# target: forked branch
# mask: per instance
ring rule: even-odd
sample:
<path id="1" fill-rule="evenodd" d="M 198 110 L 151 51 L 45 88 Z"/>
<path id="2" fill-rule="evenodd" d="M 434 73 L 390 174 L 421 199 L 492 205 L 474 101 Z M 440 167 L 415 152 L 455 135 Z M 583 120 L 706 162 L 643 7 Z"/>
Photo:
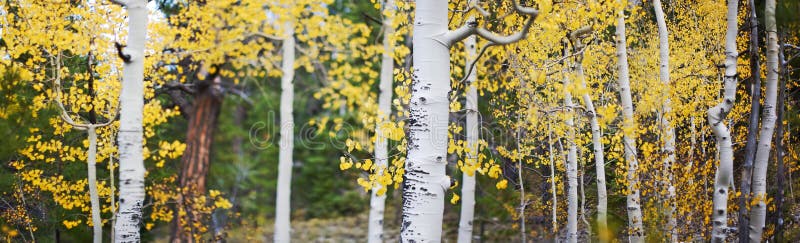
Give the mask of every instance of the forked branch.
<path id="1" fill-rule="evenodd" d="M 103 127 L 111 124 L 114 120 L 113 118 L 106 122 L 101 124 L 83 123 L 78 123 L 73 120 L 68 113 L 61 99 L 62 90 L 61 89 L 61 74 L 60 76 L 61 68 L 61 53 L 59 53 L 56 58 L 56 68 L 55 73 L 54 84 L 55 100 L 60 110 L 60 115 L 63 120 L 73 127 L 78 130 L 86 130 L 90 128 L 94 128 Z M 115 115 L 111 117 L 117 117 Z"/>
<path id="2" fill-rule="evenodd" d="M 514 0 L 513 3 L 515 12 L 522 15 L 527 15 L 528 17 L 522 29 L 515 33 L 510 35 L 504 36 L 497 34 L 482 27 L 479 27 L 476 21 L 469 21 L 456 30 L 450 31 L 443 35 L 442 42 L 449 46 L 471 35 L 476 35 L 485 39 L 495 44 L 503 45 L 517 42 L 526 36 L 531 26 L 538 15 L 538 10 L 530 7 L 524 7 L 516 0 Z M 471 7 L 477 9 L 483 16 L 487 15 L 486 11 L 476 5 L 476 6 Z"/>

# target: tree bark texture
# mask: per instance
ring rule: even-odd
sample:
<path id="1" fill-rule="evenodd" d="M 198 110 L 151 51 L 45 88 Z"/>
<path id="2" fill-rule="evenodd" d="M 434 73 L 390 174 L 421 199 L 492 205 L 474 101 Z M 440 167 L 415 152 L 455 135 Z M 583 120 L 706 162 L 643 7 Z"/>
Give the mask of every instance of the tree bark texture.
<path id="1" fill-rule="evenodd" d="M 749 119 L 747 138 L 745 148 L 744 163 L 742 168 L 741 183 L 740 189 L 741 195 L 739 202 L 738 231 L 740 243 L 745 243 L 749 242 L 749 230 L 748 205 L 750 197 L 753 161 L 755 156 L 760 114 L 761 85 L 760 66 L 760 62 L 758 52 L 759 48 L 758 27 L 758 21 L 755 9 L 755 4 L 753 0 L 748 1 L 750 9 L 749 15 L 750 29 L 749 38 L 750 36 L 750 48 L 749 46 L 751 77 L 751 107 Z"/>
<path id="2" fill-rule="evenodd" d="M 127 45 L 124 49 L 124 53 L 129 59 L 123 63 L 123 74 L 120 101 L 120 124 L 118 138 L 120 162 L 119 172 L 119 210 L 116 217 L 114 242 L 140 242 L 140 227 L 143 223 L 142 209 L 145 197 L 144 183 L 145 171 L 142 152 L 143 142 L 143 127 L 144 85 L 143 81 L 144 71 L 144 54 L 148 17 L 147 0 L 129 0 L 124 3 L 128 13 L 129 28 Z"/>
<path id="3" fill-rule="evenodd" d="M 775 0 L 767 0 L 765 6 L 765 28 L 767 35 L 766 75 L 764 103 L 761 128 L 759 132 L 759 139 L 754 162 L 753 181 L 752 187 L 753 197 L 753 204 L 750 214 L 749 237 L 751 242 L 761 242 L 765 226 L 767 207 L 766 202 L 768 197 L 766 189 L 767 185 L 767 175 L 768 165 L 774 131 L 777 118 L 776 113 L 776 108 L 779 72 L 779 65 L 777 32 L 775 16 Z"/>
<path id="4" fill-rule="evenodd" d="M 633 104 L 630 86 L 625 27 L 625 20 L 624 11 L 618 12 L 618 21 L 616 31 L 616 54 L 618 59 L 619 81 L 618 79 L 623 118 L 622 128 L 624 132 L 623 141 L 625 162 L 627 160 L 627 201 L 626 199 L 628 217 L 629 237 L 630 242 L 643 242 L 645 237 L 643 228 L 639 184 L 637 153 L 636 143 L 635 139 L 636 135 L 636 125 L 633 114 Z"/>
<path id="5" fill-rule="evenodd" d="M 450 185 L 450 178 L 445 175 L 446 157 L 448 138 L 449 95 L 450 89 L 449 47 L 435 38 L 448 33 L 448 1 L 443 0 L 417 1 L 413 33 L 413 68 L 412 95 L 409 106 L 410 111 L 408 132 L 409 136 L 403 190 L 403 212 L 400 238 L 402 242 L 441 242 L 445 191 Z"/>
<path id="6" fill-rule="evenodd" d="M 394 0 L 384 0 L 383 13 L 389 13 L 384 15 L 383 24 L 384 33 L 382 58 L 379 88 L 380 90 L 378 101 L 377 123 L 375 129 L 376 138 L 375 143 L 375 157 L 377 172 L 379 176 L 383 174 L 388 167 L 388 147 L 387 138 L 381 127 L 382 124 L 390 121 L 392 97 L 393 95 L 393 72 L 394 68 L 393 47 L 394 44 L 391 40 L 394 34 L 393 20 L 395 8 L 394 4 Z M 385 205 L 386 194 L 379 195 L 378 192 L 382 186 L 379 182 L 377 185 L 373 186 L 371 194 L 368 233 L 368 242 L 373 243 L 378 243 L 383 241 L 383 228 Z"/>
<path id="7" fill-rule="evenodd" d="M 724 86 L 723 97 L 723 101 L 708 110 L 708 122 L 717 141 L 718 152 L 720 161 L 716 171 L 713 195 L 712 230 L 712 242 L 725 242 L 728 229 L 727 224 L 727 204 L 729 189 L 733 184 L 733 154 L 731 133 L 728 128 L 723 122 L 733 107 L 735 100 L 737 81 L 738 83 L 737 70 L 737 60 L 738 52 L 736 48 L 736 37 L 738 30 L 737 19 L 738 1 L 729 1 L 727 7 L 727 27 L 725 41 L 725 72 L 723 80 Z"/>

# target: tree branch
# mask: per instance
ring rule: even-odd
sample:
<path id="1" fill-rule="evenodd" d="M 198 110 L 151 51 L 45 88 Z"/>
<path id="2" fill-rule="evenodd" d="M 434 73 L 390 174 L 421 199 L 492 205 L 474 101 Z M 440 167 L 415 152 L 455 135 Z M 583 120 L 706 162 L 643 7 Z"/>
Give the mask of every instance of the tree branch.
<path id="1" fill-rule="evenodd" d="M 503 45 L 513 43 L 520 40 L 526 36 L 531 25 L 538 15 L 538 10 L 531 8 L 521 6 L 517 0 L 514 0 L 514 10 L 519 14 L 529 16 L 521 30 L 513 34 L 506 36 L 501 36 L 486 29 L 478 26 L 476 21 L 467 22 L 459 28 L 444 34 L 441 41 L 445 44 L 449 46 L 473 34 L 488 40 L 496 44 Z M 485 15 L 485 10 L 480 13 Z M 474 8 L 481 9 L 475 5 Z"/>
<path id="2" fill-rule="evenodd" d="M 364 22 L 368 22 L 370 21 L 374 22 L 379 25 L 383 25 L 383 22 L 379 20 L 374 17 L 371 16 L 364 12 L 361 13 L 361 14 L 364 18 L 366 21 Z"/>
<path id="3" fill-rule="evenodd" d="M 55 100 L 60 110 L 60 115 L 63 120 L 72 126 L 79 130 L 86 130 L 88 127 L 84 124 L 79 124 L 74 121 L 69 115 L 66 109 L 61 100 L 61 78 L 60 74 L 61 68 L 61 55 L 59 52 L 55 60 L 56 64 L 54 83 L 55 95 Z"/>
<path id="4" fill-rule="evenodd" d="M 53 80 L 54 84 L 55 100 L 58 106 L 60 111 L 60 115 L 63 120 L 74 128 L 78 130 L 86 130 L 90 128 L 94 128 L 103 127 L 111 124 L 115 119 L 116 115 L 112 116 L 113 117 L 106 122 L 101 124 L 95 124 L 91 123 L 85 124 L 75 122 L 69 115 L 61 99 L 61 77 L 60 73 L 61 67 L 61 54 L 59 53 L 56 58 L 55 62 L 56 62 L 55 78 Z"/>
<path id="5" fill-rule="evenodd" d="M 127 6 L 128 0 L 109 0 L 111 3 L 116 4 L 120 6 L 125 7 Z"/>
<path id="6" fill-rule="evenodd" d="M 175 105 L 177 105 L 180 110 L 180 114 L 185 118 L 183 119 L 189 120 L 193 114 L 192 113 L 192 106 L 190 102 L 185 98 L 179 90 L 175 89 L 168 89 L 166 92 L 167 95 L 169 95 L 172 101 Z"/>
<path id="7" fill-rule="evenodd" d="M 580 43 L 578 39 L 593 31 L 592 25 L 587 25 L 573 31 L 569 33 L 568 37 L 570 41 L 572 43 L 574 47 L 578 48 L 584 46 Z"/>
<path id="8" fill-rule="evenodd" d="M 254 33 L 250 33 L 245 39 L 251 37 L 261 37 L 267 39 L 275 40 L 280 41 L 284 40 L 285 38 L 267 34 L 262 32 L 252 32 Z"/>
<path id="9" fill-rule="evenodd" d="M 487 42 L 481 49 L 481 51 L 475 59 L 469 64 L 469 68 L 465 74 L 465 75 L 459 82 L 459 83 L 463 83 L 469 76 L 472 72 L 476 63 L 482 56 L 488 48 L 496 45 L 496 44 L 492 42 Z"/>
<path id="10" fill-rule="evenodd" d="M 195 94 L 195 90 L 187 84 L 180 83 L 176 81 L 174 81 L 163 85 L 165 88 L 170 89 L 176 89 L 192 95 Z"/>
<path id="11" fill-rule="evenodd" d="M 126 63 L 130 63 L 132 58 L 131 55 L 127 54 L 124 53 L 124 51 L 125 45 L 120 44 L 119 42 L 114 42 L 116 50 L 117 48 L 117 53 L 120 58 Z"/>
<path id="12" fill-rule="evenodd" d="M 800 47 L 798 46 L 786 43 L 785 42 L 784 47 L 787 47 L 795 49 L 800 50 Z"/>

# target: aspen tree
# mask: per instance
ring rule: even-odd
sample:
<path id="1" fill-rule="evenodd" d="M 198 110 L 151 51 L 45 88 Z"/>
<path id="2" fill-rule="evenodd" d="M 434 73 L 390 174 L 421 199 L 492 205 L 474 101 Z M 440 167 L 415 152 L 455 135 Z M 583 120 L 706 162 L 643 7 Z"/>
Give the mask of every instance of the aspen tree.
<path id="1" fill-rule="evenodd" d="M 672 166 L 676 159 L 675 151 L 676 137 L 674 127 L 669 119 L 672 110 L 669 85 L 670 87 L 669 42 L 669 37 L 666 23 L 660 0 L 654 0 L 653 2 L 658 29 L 659 43 L 659 77 L 664 86 L 663 97 L 661 125 L 664 130 L 662 138 L 664 143 L 662 150 L 667 155 L 663 163 L 664 181 L 667 188 L 666 209 L 664 213 L 667 221 L 666 229 L 670 238 L 670 242 L 677 242 L 678 238 L 676 230 L 677 226 L 677 222 L 674 216 L 675 208 L 675 188 L 673 184 Z"/>
<path id="2" fill-rule="evenodd" d="M 321 83 L 336 83 L 343 86 L 342 82 L 350 81 L 342 77 L 354 79 L 355 76 L 377 74 L 370 70 L 366 72 L 352 70 L 348 63 L 340 63 L 350 57 L 363 55 L 360 45 L 368 41 L 362 36 L 370 31 L 367 27 L 329 14 L 326 5 L 332 2 L 320 3 L 312 1 L 281 1 L 273 7 L 278 13 L 279 37 L 268 37 L 282 41 L 280 66 L 281 86 L 280 111 L 280 148 L 279 155 L 274 242 L 289 242 L 291 238 L 291 188 L 294 163 L 293 156 L 295 141 L 294 133 L 295 123 L 293 111 L 295 76 L 301 66 L 306 72 L 313 73 Z M 361 87 L 340 92 L 343 94 L 355 92 L 360 93 L 367 93 Z M 320 38 L 325 38 L 326 43 L 316 43 Z M 344 99 L 340 96 L 335 98 L 335 102 L 340 102 Z M 318 99 L 322 97 L 322 93 L 317 93 L 313 96 Z M 332 62 L 331 66 L 325 66 L 324 60 Z M 346 48 L 353 48 L 345 53 L 340 53 Z M 326 93 L 335 89 L 325 89 Z M 336 127 L 341 127 L 340 119 Z M 375 126 L 371 121 L 368 126 Z M 323 49 L 331 51 L 322 53 Z M 347 111 L 348 107 L 339 109 Z M 350 99 L 347 104 L 355 101 Z M 319 124 L 324 126 L 324 121 Z M 265 63 L 271 63 L 268 59 Z"/>
<path id="3" fill-rule="evenodd" d="M 750 55 L 751 85 L 751 105 L 745 150 L 744 161 L 741 178 L 741 196 L 739 200 L 739 208 L 738 227 L 739 241 L 743 243 L 747 243 L 749 239 L 749 221 L 748 206 L 750 197 L 751 187 L 753 162 L 756 153 L 757 137 L 760 117 L 761 81 L 760 67 L 761 65 L 758 52 L 759 48 L 758 27 L 758 19 L 756 13 L 754 0 L 748 0 L 749 10 L 749 38 L 750 44 L 749 49 Z"/>
<path id="4" fill-rule="evenodd" d="M 785 177 L 786 171 L 784 161 L 785 157 L 786 145 L 783 140 L 785 135 L 785 127 L 782 121 L 786 119 L 786 113 L 785 108 L 786 104 L 786 84 L 789 79 L 789 71 L 787 70 L 789 61 L 786 60 L 785 53 L 786 45 L 784 44 L 785 36 L 779 36 L 779 56 L 778 60 L 781 77 L 778 86 L 778 92 L 776 108 L 776 115 L 777 119 L 776 123 L 775 148 L 777 168 L 776 183 L 777 190 L 775 198 L 775 204 L 776 212 L 774 218 L 775 231 L 773 235 L 776 242 L 781 242 L 785 240 L 783 231 L 785 224 L 783 217 L 784 205 L 784 198 L 786 178 Z"/>
<path id="5" fill-rule="evenodd" d="M 713 195 L 713 206 L 712 219 L 713 223 L 712 236 L 712 241 L 717 242 L 724 242 L 727 234 L 727 210 L 728 190 L 733 182 L 733 157 L 732 140 L 730 132 L 728 128 L 723 122 L 732 109 L 735 101 L 737 81 L 737 57 L 738 53 L 736 43 L 736 38 L 738 30 L 737 19 L 738 1 L 729 1 L 727 5 L 727 27 L 725 39 L 725 59 L 724 92 L 723 101 L 708 110 L 708 121 L 713 133 L 717 140 L 717 144 L 720 162 L 716 172 Z"/>
<path id="6" fill-rule="evenodd" d="M 87 153 L 87 178 L 90 195 L 91 214 L 93 234 L 93 242 L 98 243 L 102 242 L 102 225 L 101 210 L 98 192 L 96 169 L 97 145 L 97 134 L 96 129 L 110 125 L 115 120 L 111 119 L 107 123 L 100 124 L 96 124 L 95 117 L 93 116 L 94 112 L 91 112 L 90 123 L 86 124 L 78 123 L 71 118 L 61 99 L 62 94 L 61 87 L 61 52 L 56 57 L 56 76 L 54 79 L 54 90 L 56 98 L 55 100 L 60 110 L 62 120 L 71 125 L 74 129 L 87 131 L 89 146 Z M 91 66 L 92 59 L 90 52 L 88 60 Z"/>
<path id="7" fill-rule="evenodd" d="M 573 110 L 574 105 L 572 99 L 572 95 L 570 91 L 571 81 L 569 76 L 566 72 L 563 79 L 564 93 L 564 105 L 568 112 L 565 119 L 565 123 L 567 127 L 567 144 L 568 148 L 566 168 L 568 184 L 568 192 L 567 199 L 568 203 L 567 230 L 567 242 L 577 242 L 577 231 L 578 225 L 577 221 L 578 195 L 577 147 L 575 143 L 575 126 L 573 117 L 575 113 Z M 570 55 L 568 43 L 564 39 L 563 53 L 564 61 L 564 65 L 567 70 L 570 70 L 568 59 Z"/>
<path id="8" fill-rule="evenodd" d="M 458 243 L 469 243 L 472 239 L 475 199 L 475 187 L 476 183 L 474 166 L 478 163 L 478 145 L 479 133 L 478 112 L 477 71 L 473 68 L 477 61 L 476 52 L 476 37 L 472 35 L 464 38 L 465 56 L 465 70 L 467 70 L 465 84 L 467 88 L 466 95 L 466 133 L 467 144 L 465 164 L 462 175 L 461 206 L 458 239 Z M 477 4 L 477 0 L 472 0 L 467 4 L 470 6 Z M 475 21 L 474 17 L 467 18 L 468 22 Z"/>
<path id="9" fill-rule="evenodd" d="M 592 136 L 592 141 L 595 164 L 598 203 L 597 206 L 597 216 L 598 230 L 601 239 L 605 239 L 608 233 L 607 222 L 607 192 L 605 178 L 605 167 L 604 150 L 602 140 L 602 134 L 598 120 L 596 110 L 592 99 L 590 93 L 586 92 L 582 94 L 582 99 L 589 117 Z M 577 53 L 575 67 L 577 77 L 579 81 L 580 88 L 586 90 L 587 88 L 583 65 L 582 62 L 586 46 L 582 41 L 582 36 L 587 34 L 592 31 L 592 26 L 584 26 L 570 33 L 569 37 L 571 42 L 574 46 L 573 50 Z"/>
<path id="10" fill-rule="evenodd" d="M 394 0 L 384 0 L 383 10 L 384 16 L 382 24 L 383 32 L 383 52 L 381 58 L 381 66 L 380 75 L 377 120 L 375 128 L 375 161 L 379 178 L 388 168 L 388 147 L 386 132 L 381 128 L 385 121 L 390 119 L 393 90 L 393 72 L 394 68 L 393 47 L 392 39 L 395 31 L 393 22 L 395 14 L 395 9 Z M 378 182 L 372 189 L 370 203 L 370 207 L 368 233 L 368 242 L 373 243 L 383 242 L 383 227 L 385 203 L 386 196 L 385 189 L 381 190 L 382 185 Z"/>
<path id="11" fill-rule="evenodd" d="M 416 1 L 413 36 L 413 55 L 414 77 L 410 104 L 408 152 L 405 167 L 405 175 L 403 195 L 403 210 L 401 232 L 401 242 L 441 242 L 445 190 L 451 186 L 450 178 L 445 175 L 446 156 L 448 140 L 448 125 L 449 103 L 448 94 L 450 90 L 449 46 L 471 35 L 480 36 L 496 44 L 509 44 L 524 38 L 539 11 L 521 5 L 515 0 L 514 11 L 528 17 L 522 29 L 517 33 L 507 36 L 499 36 L 481 27 L 475 22 L 469 22 L 455 31 L 448 31 L 448 0 Z"/>
<path id="12" fill-rule="evenodd" d="M 124 60 L 123 69 L 122 88 L 120 96 L 120 123 L 118 139 L 119 149 L 119 210 L 116 217 L 114 242 L 140 242 L 140 227 L 143 223 L 142 210 L 145 194 L 144 185 L 145 170 L 142 151 L 143 142 L 143 125 L 142 121 L 144 101 L 144 86 L 143 82 L 144 70 L 144 55 L 148 18 L 148 11 L 145 0 L 110 0 L 115 3 L 125 7 L 128 13 L 128 25 L 129 25 L 127 46 L 119 49 L 119 55 Z"/>
<path id="13" fill-rule="evenodd" d="M 290 203 L 293 158 L 294 138 L 293 102 L 294 100 L 294 78 L 295 52 L 294 23 L 290 20 L 286 20 L 283 25 L 284 34 L 283 38 L 281 71 L 282 69 L 281 83 L 280 118 L 280 148 L 278 172 L 276 212 L 274 241 L 281 243 L 290 241 L 290 214 L 291 210 Z"/>
<path id="14" fill-rule="evenodd" d="M 548 122 L 548 142 L 547 140 L 548 145 L 549 163 L 551 180 L 552 205 L 552 212 L 551 210 L 552 218 L 552 228 L 554 232 L 558 232 L 557 208 L 558 201 L 557 196 L 557 191 L 555 179 L 555 165 L 553 145 L 552 138 L 552 130 L 550 122 Z"/>
<path id="15" fill-rule="evenodd" d="M 765 29 L 767 34 L 766 77 L 763 113 L 761 127 L 759 133 L 758 147 L 756 153 L 754 163 L 752 191 L 753 195 L 752 209 L 750 213 L 749 238 L 750 242 L 761 242 L 763 233 L 765 228 L 768 195 L 766 190 L 767 182 L 767 174 L 769 157 L 772 147 L 772 140 L 777 119 L 776 112 L 776 107 L 778 88 L 779 71 L 778 42 L 775 12 L 776 0 L 767 0 L 765 6 Z"/>
<path id="16" fill-rule="evenodd" d="M 637 153 L 635 135 L 636 125 L 633 114 L 634 113 L 629 78 L 626 35 L 625 30 L 625 17 L 624 10 L 620 9 L 618 13 L 618 21 L 616 29 L 616 53 L 618 60 L 618 64 L 619 77 L 618 81 L 623 118 L 622 130 L 623 130 L 623 142 L 625 157 L 625 161 L 627 161 L 627 173 L 626 178 L 628 183 L 626 192 L 629 235 L 630 242 L 643 242 L 645 237 L 643 227 L 639 183 Z"/>
<path id="17" fill-rule="evenodd" d="M 125 14 L 117 4 L 104 4 L 87 1 L 69 2 L 13 1 L 2 4 L 9 16 L 2 21 L 2 38 L 5 44 L 0 50 L 12 59 L 5 59 L 0 66 L 11 65 L 13 72 L 21 72 L 20 81 L 28 81 L 32 89 L 24 95 L 37 101 L 24 108 L 25 112 L 16 112 L 31 132 L 28 138 L 26 147 L 16 152 L 26 160 L 11 164 L 16 168 L 21 183 L 18 192 L 21 197 L 27 197 L 27 206 L 48 205 L 47 221 L 25 223 L 31 234 L 47 235 L 47 231 L 36 231 L 43 226 L 65 228 L 64 235 L 86 232 L 82 226 L 83 221 L 89 228 L 102 225 L 103 214 L 109 214 L 107 225 L 111 225 L 111 239 L 117 238 L 113 228 L 117 225 L 117 188 L 116 163 L 108 163 L 108 179 L 111 183 L 91 177 L 106 177 L 103 170 L 88 166 L 89 178 L 83 173 L 75 174 L 71 168 L 86 166 L 85 161 L 100 163 L 107 158 L 111 161 L 118 153 L 117 141 L 118 124 L 101 127 L 97 120 L 102 119 L 113 121 L 119 107 L 119 98 L 124 62 L 130 55 L 123 49 L 123 59 L 114 44 L 119 38 L 114 35 L 125 25 L 110 25 L 105 23 L 122 23 Z M 178 113 L 161 106 L 158 100 L 151 99 L 143 107 L 142 120 L 140 124 L 144 141 L 154 136 L 153 130 Z M 70 131 L 81 129 L 72 125 L 51 111 L 58 111 L 57 103 L 52 87 L 57 76 L 63 84 L 63 97 L 58 98 L 70 108 L 66 110 L 76 123 L 96 126 L 94 144 L 88 139 L 73 139 L 75 135 L 82 136 Z M 158 157 L 157 153 L 147 153 L 143 142 L 140 156 L 145 159 Z M 152 86 L 145 86 L 143 99 L 154 92 Z M 156 137 L 150 144 L 170 144 Z M 137 220 L 154 219 L 153 213 Z M 100 216 L 92 216 L 93 210 L 98 207 Z M 95 149 L 93 159 L 89 159 L 92 145 Z M 96 176 L 92 176 L 91 169 L 95 169 Z M 3 105 L 3 109 L 14 107 Z"/>

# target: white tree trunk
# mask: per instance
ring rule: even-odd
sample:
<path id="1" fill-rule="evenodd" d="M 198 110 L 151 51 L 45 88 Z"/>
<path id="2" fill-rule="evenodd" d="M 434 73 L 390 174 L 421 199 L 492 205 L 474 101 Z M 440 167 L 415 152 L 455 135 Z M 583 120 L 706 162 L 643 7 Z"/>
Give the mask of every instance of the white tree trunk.
<path id="1" fill-rule="evenodd" d="M 567 139 L 568 149 L 566 170 L 568 182 L 568 194 L 567 196 L 568 202 L 567 233 L 567 242 L 577 242 L 577 228 L 578 200 L 577 149 L 575 142 L 574 115 L 572 108 L 574 106 L 570 89 L 571 82 L 566 72 L 563 80 L 564 92 L 564 103 L 568 111 L 565 123 L 567 127 Z M 568 45 L 564 45 L 564 56 L 566 59 L 569 55 Z M 564 64 L 569 71 L 569 62 L 565 59 Z"/>
<path id="2" fill-rule="evenodd" d="M 109 171 L 109 183 L 112 193 L 109 194 L 111 203 L 110 207 L 110 211 L 115 215 L 111 217 L 110 222 L 111 227 L 110 232 L 110 239 L 115 239 L 115 230 L 114 226 L 116 221 L 116 213 L 117 213 L 115 196 L 116 186 L 114 180 L 116 179 L 114 172 L 115 168 L 113 160 L 114 156 L 113 155 L 109 155 L 108 167 Z"/>
<path id="3" fill-rule="evenodd" d="M 584 93 L 582 97 L 587 110 L 590 116 L 590 123 L 592 134 L 592 142 L 595 162 L 598 204 L 597 205 L 597 215 L 598 231 L 601 235 L 608 233 L 607 222 L 607 193 L 605 177 L 605 172 L 604 149 L 601 139 L 602 135 L 597 117 L 596 111 L 589 93 Z M 581 82 L 581 87 L 586 91 L 586 83 L 582 64 L 579 60 L 576 64 L 576 68 L 578 77 Z"/>
<path id="4" fill-rule="evenodd" d="M 627 172 L 627 206 L 629 237 L 630 242 L 643 242 L 645 237 L 643 228 L 639 185 L 637 153 L 635 138 L 636 136 L 636 126 L 633 115 L 633 108 L 629 77 L 625 28 L 625 23 L 624 12 L 620 10 L 616 31 L 616 44 L 619 74 L 619 89 L 622 108 L 623 120 L 622 128 L 624 132 L 623 142 L 625 159 L 628 165 Z"/>
<path id="5" fill-rule="evenodd" d="M 473 228 L 475 197 L 475 187 L 476 185 L 475 172 L 472 168 L 478 163 L 478 146 L 479 132 L 478 115 L 479 113 L 477 87 L 477 72 L 474 68 L 475 62 L 477 62 L 476 51 L 477 40 L 475 36 L 470 36 L 464 39 L 465 55 L 465 70 L 470 71 L 467 74 L 466 84 L 467 88 L 466 95 L 466 126 L 467 158 L 465 161 L 466 170 L 462 169 L 461 206 L 458 239 L 458 243 L 467 243 L 471 242 L 473 235 Z M 469 4 L 475 4 L 476 0 L 471 0 Z M 474 17 L 470 17 L 467 21 L 474 21 Z"/>
<path id="6" fill-rule="evenodd" d="M 471 168 L 478 162 L 478 145 L 479 133 L 478 114 L 477 71 L 470 67 L 476 60 L 476 36 L 469 36 L 464 41 L 465 50 L 466 50 L 465 70 L 471 71 L 467 75 L 466 84 L 467 88 L 466 97 L 466 122 L 467 158 L 465 161 L 465 166 L 469 171 L 464 170 L 462 179 L 460 220 L 459 224 L 458 243 L 469 243 L 472 239 L 475 199 L 475 189 L 476 181 L 474 172 Z"/>
<path id="7" fill-rule="evenodd" d="M 111 120 L 107 123 L 103 124 L 78 124 L 70 117 L 61 100 L 62 93 L 61 88 L 61 79 L 60 72 L 57 72 L 54 83 L 55 100 L 61 112 L 61 118 L 75 129 L 82 130 L 87 130 L 89 145 L 87 153 L 87 182 L 90 194 L 91 216 L 93 227 L 93 242 L 98 243 L 102 242 L 102 226 L 101 211 L 97 186 L 96 165 L 97 143 L 97 137 L 96 128 L 106 126 L 110 124 Z M 61 70 L 61 53 L 56 58 L 56 70 Z M 111 173 L 113 188 L 113 169 Z M 113 201 L 113 192 L 112 194 L 112 203 Z M 89 58 L 91 61 L 91 53 Z"/>
<path id="8" fill-rule="evenodd" d="M 115 242 L 140 242 L 139 230 L 143 220 L 142 209 L 145 197 L 144 183 L 145 177 L 145 170 L 142 151 L 143 143 L 143 125 L 142 121 L 144 101 L 144 86 L 143 82 L 144 60 L 144 54 L 148 17 L 148 10 L 146 6 L 147 0 L 130 0 L 124 2 L 127 10 L 129 26 L 127 46 L 123 52 L 129 58 L 123 65 L 123 71 L 122 86 L 120 96 L 120 124 L 118 138 L 120 162 L 119 172 L 119 209 L 115 226 Z"/>
<path id="9" fill-rule="evenodd" d="M 449 47 L 436 39 L 447 33 L 448 17 L 448 0 L 427 0 L 416 2 L 413 35 L 413 55 L 414 77 L 412 84 L 412 96 L 410 102 L 409 135 L 405 177 L 403 189 L 403 216 L 401 230 L 401 242 L 441 242 L 445 190 L 450 186 L 450 179 L 445 173 L 448 132 L 449 103 L 448 94 L 451 89 L 449 79 Z"/>
<path id="10" fill-rule="evenodd" d="M 97 187 L 96 164 L 97 142 L 97 135 L 95 127 L 89 126 L 87 130 L 89 143 L 89 147 L 87 159 L 88 184 L 90 195 L 91 213 L 93 228 L 93 242 L 98 243 L 102 242 L 102 220 L 100 212 L 101 211 Z"/>
<path id="11" fill-rule="evenodd" d="M 733 153 L 731 137 L 729 129 L 723 122 L 732 108 L 735 101 L 736 88 L 737 82 L 737 60 L 738 52 L 736 46 L 736 38 L 738 30 L 737 19 L 738 1 L 728 1 L 727 12 L 727 26 L 725 44 L 725 54 L 724 97 L 722 102 L 708 110 L 708 121 L 716 138 L 718 147 L 720 162 L 716 172 L 713 196 L 712 229 L 712 241 L 717 242 L 725 242 L 727 233 L 727 208 L 728 190 L 733 182 Z"/>
<path id="12" fill-rule="evenodd" d="M 481 36 L 495 44 L 505 45 L 518 41 L 526 36 L 527 32 L 538 14 L 537 10 L 522 6 L 514 0 L 515 12 L 529 16 L 520 32 L 505 36 L 499 36 L 484 28 L 479 28 L 475 22 L 466 23 L 457 30 L 448 31 L 448 0 L 432 0 L 417 2 L 415 12 L 413 36 L 413 54 L 414 74 L 412 84 L 412 92 L 409 108 L 408 148 L 405 168 L 403 192 L 403 221 L 400 238 L 404 242 L 441 242 L 442 222 L 444 207 L 444 194 L 451 184 L 450 179 L 445 173 L 446 162 L 445 158 L 448 141 L 449 95 L 450 89 L 449 74 L 449 46 L 471 35 Z"/>
<path id="13" fill-rule="evenodd" d="M 668 31 L 663 11 L 660 0 L 654 0 L 653 3 L 658 27 L 659 43 L 660 78 L 665 88 L 663 93 L 664 99 L 662 106 L 663 112 L 661 123 L 662 129 L 664 129 L 663 140 L 664 140 L 663 151 L 667 156 L 663 163 L 663 167 L 665 183 L 667 187 L 667 208 L 664 213 L 667 221 L 667 229 L 671 242 L 678 242 L 678 237 L 676 232 L 677 222 L 674 216 L 675 208 L 675 189 L 673 183 L 672 165 L 675 161 L 675 130 L 668 118 L 671 112 L 671 104 L 669 88 L 670 82 L 669 52 Z"/>
<path id="14" fill-rule="evenodd" d="M 293 105 L 294 89 L 293 85 L 295 54 L 294 23 L 291 20 L 284 23 L 284 33 L 282 51 L 282 73 L 281 88 L 282 86 L 280 109 L 280 143 L 277 190 L 275 229 L 274 241 L 278 243 L 290 242 L 290 214 L 291 210 L 290 203 L 293 157 L 294 138 L 293 131 L 294 127 L 293 114 Z"/>
<path id="15" fill-rule="evenodd" d="M 557 206 L 558 202 L 557 195 L 557 190 L 555 181 L 556 177 L 555 172 L 555 167 L 554 152 L 552 138 L 552 130 L 548 122 L 548 137 L 549 155 L 551 183 L 552 203 L 552 225 L 554 233 L 558 232 L 557 211 Z"/>
<path id="16" fill-rule="evenodd" d="M 379 87 L 380 91 L 378 101 L 377 124 L 375 130 L 376 135 L 375 148 L 375 159 L 379 177 L 384 173 L 388 165 L 388 150 L 387 138 L 381 128 L 382 124 L 389 121 L 391 113 L 391 105 L 393 93 L 393 71 L 394 67 L 393 50 L 393 44 L 391 39 L 394 34 L 393 20 L 395 8 L 394 5 L 394 0 L 384 0 L 383 12 L 385 13 L 383 23 L 384 32 L 383 47 L 381 70 Z M 377 243 L 382 242 L 385 201 L 386 197 L 385 193 L 379 196 L 377 192 L 383 186 L 379 183 L 373 186 L 371 195 L 368 234 L 368 242 L 373 243 Z"/>
<path id="17" fill-rule="evenodd" d="M 766 191 L 768 163 L 771 150 L 771 143 L 777 118 L 776 113 L 777 96 L 779 72 L 777 32 L 775 14 L 775 0 L 767 0 L 765 6 L 765 26 L 767 34 L 766 75 L 766 89 L 763 110 L 762 121 L 754 165 L 753 181 L 752 185 L 753 199 L 757 202 L 753 207 L 750 213 L 749 238 L 751 242 L 761 242 L 762 236 L 765 225 L 767 192 Z"/>

